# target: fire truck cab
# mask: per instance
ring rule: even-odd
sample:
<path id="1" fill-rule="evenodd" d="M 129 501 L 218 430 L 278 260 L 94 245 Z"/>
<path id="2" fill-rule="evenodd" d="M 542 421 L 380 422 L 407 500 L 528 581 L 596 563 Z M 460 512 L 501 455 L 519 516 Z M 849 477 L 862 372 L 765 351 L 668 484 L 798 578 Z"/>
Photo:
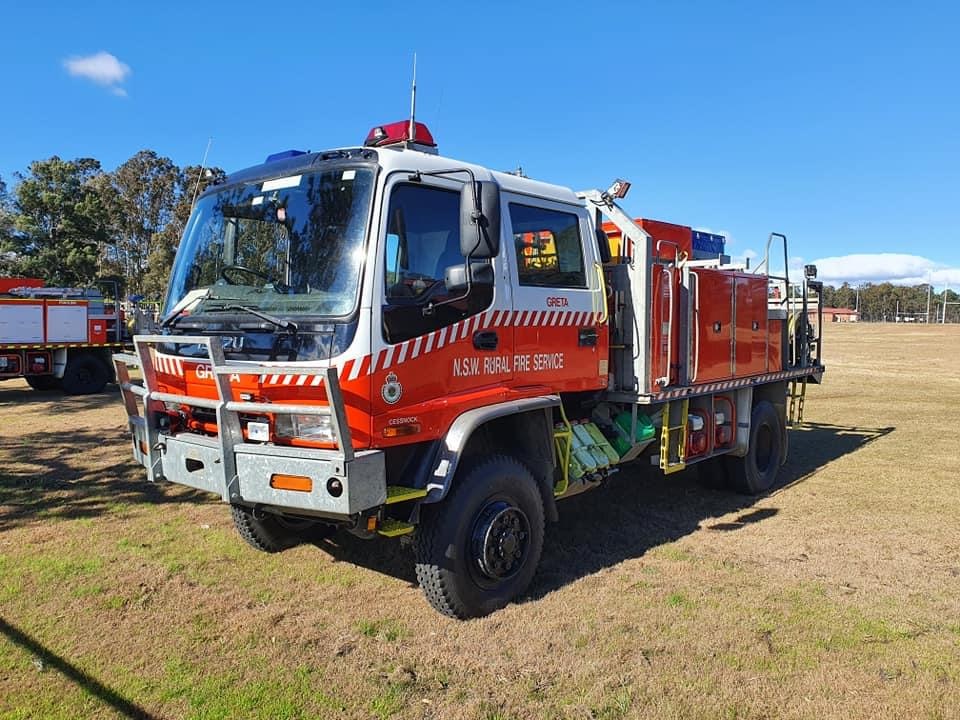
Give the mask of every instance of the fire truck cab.
<path id="1" fill-rule="evenodd" d="M 544 522 L 557 519 L 557 500 L 597 486 L 625 462 L 642 459 L 669 473 L 707 459 L 740 491 L 769 490 L 786 455 L 787 402 L 822 375 L 818 330 L 807 323 L 808 303 L 817 302 L 817 284 L 728 266 L 722 254 L 695 253 L 690 240 L 642 227 L 616 205 L 627 183 L 586 193 L 441 157 L 426 126 L 411 121 L 373 128 L 364 146 L 318 153 L 282 152 L 206 191 L 196 204 L 172 269 L 162 334 L 134 337 L 136 354 L 114 356 L 137 457 L 153 481 L 165 480 L 216 493 L 229 503 L 239 532 L 255 548 L 274 553 L 300 541 L 304 533 L 345 529 L 365 537 L 407 536 L 413 540 L 418 578 L 430 603 L 444 614 L 464 618 L 490 613 L 523 591 L 532 579 L 544 542 Z M 143 385 L 131 381 L 128 367 L 141 366 Z M 614 254 L 603 220 L 617 240 Z"/>

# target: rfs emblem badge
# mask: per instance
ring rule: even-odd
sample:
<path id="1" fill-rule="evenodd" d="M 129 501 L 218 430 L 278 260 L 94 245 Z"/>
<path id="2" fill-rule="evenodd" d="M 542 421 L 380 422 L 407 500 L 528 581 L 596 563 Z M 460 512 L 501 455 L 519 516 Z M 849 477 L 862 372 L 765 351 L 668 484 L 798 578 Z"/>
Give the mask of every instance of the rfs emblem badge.
<path id="1" fill-rule="evenodd" d="M 395 404 L 400 400 L 402 393 L 402 386 L 399 382 L 396 374 L 391 371 L 386 377 L 381 390 L 381 395 L 384 401 L 388 404 Z"/>

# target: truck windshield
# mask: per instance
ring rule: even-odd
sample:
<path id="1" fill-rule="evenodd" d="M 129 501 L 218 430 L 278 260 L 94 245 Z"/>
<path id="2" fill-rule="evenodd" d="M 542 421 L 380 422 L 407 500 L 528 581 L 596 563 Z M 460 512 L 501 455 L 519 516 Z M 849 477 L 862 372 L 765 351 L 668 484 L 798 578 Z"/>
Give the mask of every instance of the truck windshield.
<path id="1" fill-rule="evenodd" d="M 167 313 L 191 291 L 205 290 L 202 301 L 189 311 L 193 315 L 225 310 L 231 306 L 241 305 L 281 316 L 313 315 L 329 317 L 348 315 L 354 308 L 359 285 L 374 177 L 372 168 L 346 168 L 342 167 L 231 186 L 201 198 L 194 209 L 176 257 L 165 307 Z"/>

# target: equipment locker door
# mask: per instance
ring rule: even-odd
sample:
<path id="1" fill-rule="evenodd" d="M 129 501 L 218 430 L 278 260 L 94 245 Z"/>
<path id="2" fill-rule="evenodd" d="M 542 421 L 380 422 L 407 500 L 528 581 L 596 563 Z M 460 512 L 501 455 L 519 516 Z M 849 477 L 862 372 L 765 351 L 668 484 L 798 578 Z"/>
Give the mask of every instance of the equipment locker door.
<path id="1" fill-rule="evenodd" d="M 690 373 L 693 382 L 702 383 L 728 379 L 732 377 L 733 305 L 734 300 L 735 280 L 731 274 L 708 269 L 697 269 L 695 273 L 693 322 L 692 355 Z"/>

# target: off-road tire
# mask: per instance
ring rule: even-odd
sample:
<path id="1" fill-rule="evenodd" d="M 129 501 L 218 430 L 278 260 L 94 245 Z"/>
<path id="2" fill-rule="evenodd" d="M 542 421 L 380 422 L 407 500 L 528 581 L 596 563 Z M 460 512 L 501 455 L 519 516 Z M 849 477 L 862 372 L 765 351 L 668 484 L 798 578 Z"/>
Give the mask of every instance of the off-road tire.
<path id="1" fill-rule="evenodd" d="M 724 456 L 725 469 L 732 489 L 743 494 L 756 495 L 766 492 L 775 484 L 783 458 L 784 431 L 780 417 L 772 404 L 765 400 L 757 403 L 752 410 L 748 453 L 743 457 Z"/>
<path id="2" fill-rule="evenodd" d="M 526 466 L 514 458 L 504 455 L 493 455 L 461 469 L 448 496 L 442 502 L 423 506 L 414 541 L 417 578 L 426 598 L 435 609 L 448 616 L 463 619 L 483 616 L 502 608 L 526 589 L 533 577 L 542 552 L 544 533 L 544 514 L 543 501 L 533 475 Z M 485 537 L 492 536 L 494 530 L 512 526 L 500 538 L 506 541 L 498 547 L 511 549 L 518 542 L 515 558 L 516 567 L 511 566 L 497 578 L 487 572 L 478 544 Z M 490 517 L 508 518 L 502 521 Z"/>
<path id="3" fill-rule="evenodd" d="M 98 355 L 88 352 L 70 354 L 67 361 L 62 380 L 62 387 L 65 393 L 71 395 L 93 394 L 101 392 L 110 378 L 110 370 L 104 362 Z"/>
<path id="4" fill-rule="evenodd" d="M 311 527 L 311 523 L 305 522 L 304 527 L 299 529 L 284 521 L 281 517 L 264 513 L 258 518 L 253 509 L 238 505 L 231 505 L 231 512 L 236 529 L 242 538 L 252 547 L 257 550 L 268 553 L 277 553 L 299 545 L 303 540 L 303 534 Z"/>
<path id="5" fill-rule="evenodd" d="M 45 392 L 53 391 L 62 389 L 62 384 L 61 379 L 51 375 L 29 375 L 24 377 L 29 386 L 36 391 Z"/>

